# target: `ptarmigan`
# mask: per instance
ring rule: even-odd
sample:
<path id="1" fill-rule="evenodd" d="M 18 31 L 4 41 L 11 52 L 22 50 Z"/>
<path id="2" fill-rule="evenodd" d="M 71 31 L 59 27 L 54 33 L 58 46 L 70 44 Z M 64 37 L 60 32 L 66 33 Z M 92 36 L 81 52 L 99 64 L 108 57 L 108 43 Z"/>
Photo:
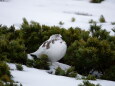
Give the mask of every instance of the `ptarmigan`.
<path id="1" fill-rule="evenodd" d="M 67 48 L 66 42 L 62 40 L 62 36 L 59 34 L 55 34 L 51 36 L 50 37 L 50 38 L 41 45 L 38 50 L 33 53 L 29 54 L 32 56 L 36 56 L 38 58 L 41 56 L 39 55 L 46 54 L 48 57 L 49 61 L 54 62 L 58 61 L 59 60 L 65 55 Z"/>

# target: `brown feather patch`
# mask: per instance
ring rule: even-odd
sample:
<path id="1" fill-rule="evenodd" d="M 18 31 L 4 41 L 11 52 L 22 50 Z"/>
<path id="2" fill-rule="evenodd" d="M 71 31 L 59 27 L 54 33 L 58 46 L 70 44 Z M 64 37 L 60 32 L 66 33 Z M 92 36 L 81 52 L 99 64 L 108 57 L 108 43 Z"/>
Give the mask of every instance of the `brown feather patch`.
<path id="1" fill-rule="evenodd" d="M 52 40 L 53 45 L 54 43 L 54 41 L 56 40 Z"/>
<path id="2" fill-rule="evenodd" d="M 50 45 L 51 41 L 49 41 L 48 43 L 47 41 L 46 49 L 49 49 L 50 47 Z"/>
<path id="3" fill-rule="evenodd" d="M 46 41 L 45 41 L 42 46 L 43 47 L 45 47 L 45 44 L 48 42 Z"/>
<path id="4" fill-rule="evenodd" d="M 62 43 L 62 42 L 63 41 L 59 42 Z"/>

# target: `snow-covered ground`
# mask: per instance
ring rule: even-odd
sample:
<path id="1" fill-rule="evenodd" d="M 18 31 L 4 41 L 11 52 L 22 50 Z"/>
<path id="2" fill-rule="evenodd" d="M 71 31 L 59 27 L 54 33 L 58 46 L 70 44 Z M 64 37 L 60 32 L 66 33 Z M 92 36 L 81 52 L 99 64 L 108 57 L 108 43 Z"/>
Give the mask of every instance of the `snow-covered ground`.
<path id="1" fill-rule="evenodd" d="M 109 32 L 114 27 L 115 29 L 115 25 L 111 25 L 111 22 L 115 22 L 115 0 L 106 0 L 100 4 L 95 4 L 88 2 L 91 0 L 7 0 L 7 2 L 0 2 L 0 24 L 6 25 L 11 26 L 9 25 L 14 25 L 17 27 L 19 27 L 22 22 L 22 18 L 24 18 L 24 17 L 29 21 L 33 20 L 39 22 L 40 24 L 53 25 L 59 25 L 59 21 L 65 22 L 64 23 L 64 25 L 62 27 L 68 28 L 72 26 L 73 27 L 77 27 L 77 26 L 83 29 L 89 30 L 89 23 L 88 23 L 90 19 L 92 19 L 98 22 L 99 22 L 99 19 L 100 15 L 104 15 L 105 19 L 106 19 L 106 23 L 103 23 L 102 26 L 103 28 L 108 30 Z M 72 17 L 73 17 L 77 20 L 75 22 L 71 22 Z M 89 14 L 85 16 L 81 14 Z M 111 34 L 113 34 L 112 31 Z M 100 24 L 102 23 L 98 23 Z M 79 14 L 81 15 L 78 15 Z"/>
<path id="2" fill-rule="evenodd" d="M 12 70 L 11 69 L 11 74 L 12 74 L 14 78 L 13 79 L 18 82 L 22 84 L 24 86 L 78 86 L 78 84 L 82 83 L 83 80 L 77 80 L 74 78 L 72 78 L 61 76 L 52 75 L 47 73 L 46 70 L 41 70 L 33 68 L 28 68 L 30 67 L 23 66 L 24 70 L 25 71 L 20 71 L 16 70 L 16 66 L 15 65 L 10 63 L 11 64 L 8 64 Z M 91 83 L 98 84 L 98 83 L 102 86 L 115 86 L 115 82 L 111 81 L 103 80 L 98 80 L 94 81 L 90 80 Z M 66 67 L 66 65 L 58 63 L 54 64 L 56 65 L 57 64 L 63 67 Z"/>

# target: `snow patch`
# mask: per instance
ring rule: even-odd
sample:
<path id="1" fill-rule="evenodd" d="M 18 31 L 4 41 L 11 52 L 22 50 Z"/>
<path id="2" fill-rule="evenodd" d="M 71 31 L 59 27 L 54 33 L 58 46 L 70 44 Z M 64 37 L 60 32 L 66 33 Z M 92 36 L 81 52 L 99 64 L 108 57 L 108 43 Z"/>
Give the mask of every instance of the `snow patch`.
<path id="1" fill-rule="evenodd" d="M 14 80 L 19 82 L 20 83 L 24 86 L 78 86 L 78 84 L 82 83 L 83 80 L 76 80 L 75 78 L 71 78 L 63 76 L 58 76 L 50 74 L 47 73 L 46 70 L 43 70 L 32 68 L 27 67 L 23 65 L 24 71 L 12 70 L 10 70 Z M 111 81 L 103 80 L 98 80 L 94 81 L 90 80 L 91 83 L 98 84 L 98 83 L 103 86 L 115 86 L 115 82 Z M 8 64 L 11 69 L 15 69 L 15 64 L 9 63 Z M 70 67 L 69 66 L 62 64 L 64 68 L 66 67 Z M 62 63 L 57 63 L 59 62 L 55 63 L 56 64 L 62 65 L 60 64 Z"/>
<path id="2" fill-rule="evenodd" d="M 5 3 L 0 2 L 0 24 L 6 25 L 11 26 L 9 25 L 14 25 L 18 28 L 19 28 L 21 23 L 22 23 L 22 18 L 24 18 L 24 17 L 29 21 L 33 20 L 39 22 L 40 24 L 44 24 L 52 26 L 54 25 L 59 26 L 59 21 L 63 21 L 64 23 L 65 24 L 61 27 L 69 28 L 70 27 L 79 27 L 83 29 L 88 30 L 90 26 L 88 22 L 91 18 L 92 19 L 96 21 L 100 21 L 99 20 L 100 15 L 103 15 L 105 18 L 107 22 L 103 24 L 103 28 L 106 29 L 111 32 L 112 36 L 114 34 L 111 29 L 115 26 L 111 25 L 111 22 L 114 22 L 115 20 L 115 0 L 104 0 L 102 3 L 98 4 L 90 3 L 89 0 L 10 0 L 7 2 L 3 2 Z M 93 16 L 82 16 L 81 17 L 81 12 L 83 14 L 89 14 Z M 71 22 L 71 18 L 74 17 L 76 20 L 76 22 Z M 65 13 L 63 12 L 72 12 L 71 14 Z M 76 15 L 75 13 L 77 12 L 77 14 L 80 14 L 80 15 Z"/>

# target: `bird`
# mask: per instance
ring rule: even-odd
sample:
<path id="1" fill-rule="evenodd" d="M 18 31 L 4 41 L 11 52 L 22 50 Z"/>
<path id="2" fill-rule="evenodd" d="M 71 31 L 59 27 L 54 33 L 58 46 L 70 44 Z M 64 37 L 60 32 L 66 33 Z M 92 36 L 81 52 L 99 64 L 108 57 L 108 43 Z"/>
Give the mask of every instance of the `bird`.
<path id="1" fill-rule="evenodd" d="M 30 56 L 34 57 L 33 58 L 37 57 L 35 58 L 40 58 L 40 56 L 44 54 L 47 55 L 50 62 L 56 62 L 63 58 L 66 53 L 67 47 L 67 45 L 65 41 L 63 40 L 61 35 L 59 34 L 54 34 L 52 35 L 51 35 L 49 39 L 44 42 L 43 43 L 35 52 L 31 53 L 30 52 Z"/>

